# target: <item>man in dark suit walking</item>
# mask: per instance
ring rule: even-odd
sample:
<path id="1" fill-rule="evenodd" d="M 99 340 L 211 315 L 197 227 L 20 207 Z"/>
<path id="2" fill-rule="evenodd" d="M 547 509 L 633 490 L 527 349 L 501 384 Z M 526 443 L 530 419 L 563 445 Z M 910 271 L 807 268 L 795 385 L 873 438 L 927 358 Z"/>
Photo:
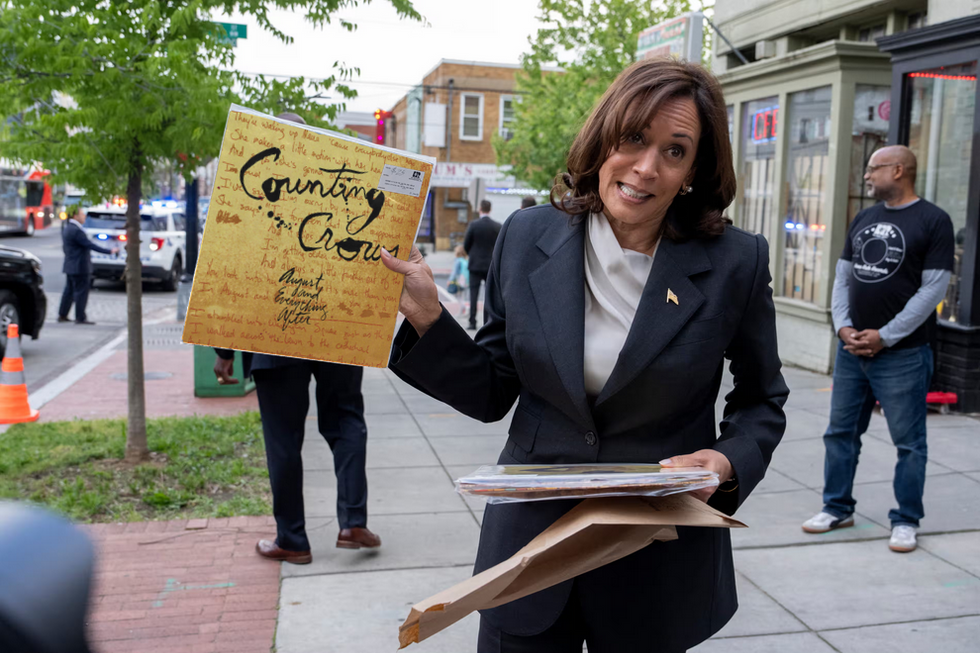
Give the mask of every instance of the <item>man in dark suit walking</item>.
<path id="1" fill-rule="evenodd" d="M 317 418 L 319 431 L 331 448 L 337 482 L 337 519 L 340 529 L 336 543 L 337 548 L 355 549 L 380 547 L 381 539 L 367 528 L 366 426 L 361 388 L 364 368 L 312 360 L 243 352 L 244 375 L 254 378 L 263 429 L 277 531 L 277 540 L 258 540 L 256 552 L 266 558 L 298 564 L 308 564 L 313 560 L 305 526 L 302 456 L 306 419 L 309 408 L 309 387 L 311 376 L 316 379 Z M 219 384 L 238 383 L 233 377 L 234 350 L 215 349 L 217 356 L 214 368 Z M 281 113 L 277 118 L 305 125 L 305 120 L 293 113 Z"/>
<path id="2" fill-rule="evenodd" d="M 60 304 L 58 322 L 69 322 L 68 314 L 73 302 L 75 306 L 75 323 L 90 325 L 95 323 L 87 320 L 85 311 L 90 287 L 92 267 L 91 260 L 91 250 L 106 254 L 115 254 L 119 248 L 104 248 L 92 242 L 84 232 L 83 227 L 86 217 L 84 210 L 76 205 L 76 212 L 68 221 L 62 232 L 64 257 L 63 271 L 66 275 L 66 282 Z"/>
<path id="3" fill-rule="evenodd" d="M 469 258 L 470 291 L 471 301 L 469 321 L 469 329 L 473 330 L 477 328 L 476 319 L 480 288 L 481 284 L 486 280 L 496 240 L 502 226 L 490 217 L 491 203 L 487 200 L 481 200 L 479 207 L 479 218 L 468 226 L 464 239 L 464 248 Z"/>
<path id="4" fill-rule="evenodd" d="M 303 486 L 302 450 L 309 404 L 309 387 L 311 376 L 316 379 L 317 419 L 319 430 L 332 450 L 337 481 L 337 519 L 340 529 L 336 543 L 337 548 L 358 549 L 380 547 L 381 539 L 367 528 L 366 427 L 361 389 L 363 368 L 318 361 L 243 352 L 244 375 L 254 378 L 263 429 L 277 531 L 276 541 L 258 540 L 256 552 L 263 557 L 298 564 L 312 562 L 311 549 L 306 531 Z M 216 349 L 217 357 L 214 370 L 220 384 L 239 383 L 233 376 L 234 350 Z"/>

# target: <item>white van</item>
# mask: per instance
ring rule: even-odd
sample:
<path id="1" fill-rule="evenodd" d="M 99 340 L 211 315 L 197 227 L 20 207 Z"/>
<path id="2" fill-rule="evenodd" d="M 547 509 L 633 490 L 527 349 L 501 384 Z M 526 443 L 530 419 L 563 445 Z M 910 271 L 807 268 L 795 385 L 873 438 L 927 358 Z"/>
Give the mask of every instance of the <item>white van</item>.
<path id="1" fill-rule="evenodd" d="M 185 245 L 186 237 L 184 211 L 178 206 L 164 206 L 142 205 L 140 212 L 141 216 L 140 235 L 140 257 L 143 279 L 160 281 L 166 290 L 176 290 L 181 276 L 186 255 Z M 126 206 L 102 205 L 87 209 L 84 230 L 93 241 L 107 248 L 118 247 L 119 251 L 115 254 L 92 253 L 93 278 L 122 281 L 126 261 Z"/>

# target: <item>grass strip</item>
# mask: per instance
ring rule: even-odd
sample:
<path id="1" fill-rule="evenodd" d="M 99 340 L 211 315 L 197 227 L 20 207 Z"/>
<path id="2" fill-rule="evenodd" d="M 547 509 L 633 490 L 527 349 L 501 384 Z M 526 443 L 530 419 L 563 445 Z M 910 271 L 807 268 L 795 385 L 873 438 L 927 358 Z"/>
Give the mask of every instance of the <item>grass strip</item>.
<path id="1" fill-rule="evenodd" d="M 271 499 L 260 420 L 256 411 L 225 417 L 209 416 L 153 419 L 146 421 L 151 460 L 135 466 L 123 463 L 126 424 L 124 420 L 102 420 L 17 424 L 0 436 L 0 499 L 15 499 L 43 505 L 82 523 L 159 520 L 200 517 L 271 514 Z"/>

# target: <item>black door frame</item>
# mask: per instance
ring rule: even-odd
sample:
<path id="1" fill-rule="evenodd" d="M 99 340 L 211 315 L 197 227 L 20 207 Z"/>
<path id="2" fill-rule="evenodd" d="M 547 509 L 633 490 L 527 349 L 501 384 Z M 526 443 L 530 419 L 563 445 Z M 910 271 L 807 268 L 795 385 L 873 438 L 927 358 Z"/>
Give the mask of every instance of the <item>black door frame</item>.
<path id="1" fill-rule="evenodd" d="M 980 246 L 980 84 L 977 84 L 972 134 L 968 135 L 972 140 L 964 251 L 960 271 L 960 305 L 959 326 L 980 326 L 980 262 L 978 258 Z M 972 38 L 970 43 L 937 52 L 933 43 L 931 48 L 921 48 L 931 53 L 917 55 L 914 49 L 893 53 L 892 118 L 889 129 L 889 143 L 908 145 L 911 105 L 911 85 L 907 74 L 915 72 L 976 61 L 980 69 L 980 46 Z"/>

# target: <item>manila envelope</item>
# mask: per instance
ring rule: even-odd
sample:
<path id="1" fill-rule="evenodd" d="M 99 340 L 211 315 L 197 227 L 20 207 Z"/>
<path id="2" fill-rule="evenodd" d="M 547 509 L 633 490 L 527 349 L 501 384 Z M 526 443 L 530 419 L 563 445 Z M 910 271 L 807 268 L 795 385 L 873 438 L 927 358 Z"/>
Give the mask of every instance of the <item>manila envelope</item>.
<path id="1" fill-rule="evenodd" d="M 677 539 L 675 526 L 742 528 L 746 525 L 720 512 L 687 494 L 677 494 L 664 497 L 627 497 L 586 499 L 558 520 L 510 558 L 487 570 L 414 605 L 409 615 L 399 629 L 400 648 L 422 641 L 477 610 L 490 609 L 550 587 L 627 556 L 658 540 L 667 541 Z"/>

